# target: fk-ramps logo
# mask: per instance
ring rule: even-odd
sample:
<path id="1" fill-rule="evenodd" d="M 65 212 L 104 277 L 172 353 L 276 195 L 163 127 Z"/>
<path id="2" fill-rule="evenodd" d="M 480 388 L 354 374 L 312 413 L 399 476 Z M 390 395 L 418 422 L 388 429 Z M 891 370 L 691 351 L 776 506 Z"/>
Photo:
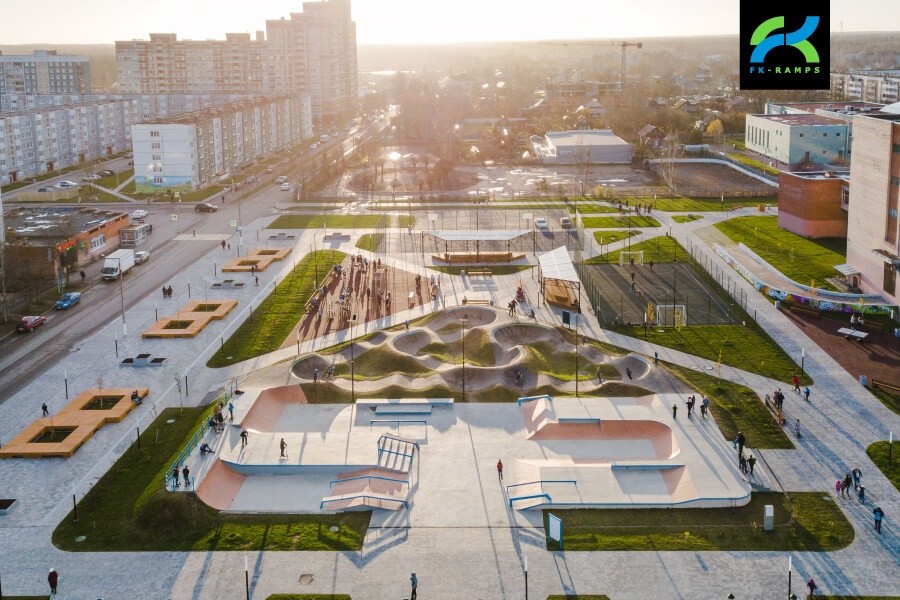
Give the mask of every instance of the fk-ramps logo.
<path id="1" fill-rule="evenodd" d="M 806 7 L 786 9 L 786 3 L 769 0 L 743 0 L 741 6 L 740 41 L 740 78 L 741 90 L 829 90 L 829 30 L 830 26 L 829 3 L 825 1 L 801 3 Z"/>

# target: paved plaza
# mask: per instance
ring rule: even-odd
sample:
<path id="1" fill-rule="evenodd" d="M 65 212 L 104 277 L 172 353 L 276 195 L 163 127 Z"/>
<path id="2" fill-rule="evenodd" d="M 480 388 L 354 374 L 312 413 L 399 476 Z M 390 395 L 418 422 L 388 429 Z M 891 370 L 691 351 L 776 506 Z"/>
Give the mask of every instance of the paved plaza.
<path id="1" fill-rule="evenodd" d="M 244 599 L 244 560 L 248 559 L 251 598 L 262 599 L 273 593 L 344 593 L 356 600 L 408 598 L 410 571 L 418 574 L 420 599 L 525 598 L 525 566 L 527 560 L 529 597 L 542 599 L 551 594 L 608 594 L 613 600 L 651 598 L 786 598 L 788 554 L 781 552 L 546 552 L 539 512 L 511 509 L 495 468 L 498 457 L 509 463 L 509 477 L 517 482 L 528 460 L 547 460 L 527 438 L 523 407 L 470 404 L 433 408 L 434 425 L 409 435 L 428 438 L 421 462 L 412 467 L 419 484 L 408 511 L 376 511 L 362 549 L 354 552 L 210 552 L 74 553 L 58 551 L 50 541 L 55 525 L 71 511 L 73 492 L 80 499 L 134 440 L 135 428 L 145 429 L 163 408 L 196 405 L 238 382 L 248 390 L 246 405 L 237 405 L 236 420 L 251 416 L 251 391 L 294 385 L 298 378 L 283 366 L 299 355 L 296 344 L 226 369 L 205 369 L 206 361 L 294 265 L 311 247 L 316 231 L 303 231 L 292 248 L 291 258 L 258 273 L 259 287 L 248 273 L 227 276 L 247 283 L 241 289 L 213 289 L 214 253 L 192 265 L 184 275 L 195 283 L 193 298 L 179 285 L 170 312 L 192 300 L 236 299 L 238 304 L 225 319 L 211 321 L 197 337 L 182 339 L 142 339 L 139 333 L 157 321 L 154 298 L 146 298 L 128 312 L 128 336 L 117 320 L 71 349 L 67 358 L 42 374 L 0 407 L 0 441 L 5 442 L 41 415 L 43 401 L 54 415 L 66 405 L 65 380 L 71 395 L 96 386 L 149 389 L 149 395 L 123 421 L 101 427 L 70 459 L 0 459 L 0 497 L 19 500 L 8 515 L 0 516 L 0 573 L 5 594 L 46 595 L 48 568 L 60 571 L 59 598 Z M 837 500 L 857 535 L 850 547 L 834 553 L 793 553 L 793 591 L 802 597 L 803 583 L 812 575 L 823 593 L 900 596 L 900 495 L 865 456 L 866 446 L 900 431 L 900 420 L 738 276 L 733 286 L 749 297 L 749 311 L 792 357 L 805 348 L 805 369 L 814 379 L 811 404 L 787 398 L 786 417 L 801 420 L 805 434 L 793 450 L 754 450 L 771 488 L 829 493 L 835 478 L 858 466 L 863 470 L 868 502 Z M 243 452 L 236 431 L 226 430 L 218 441 L 222 457 L 236 463 L 278 462 L 280 431 L 291 431 L 287 458 L 300 464 L 305 439 L 315 437 L 321 421 L 345 443 L 340 464 L 368 465 L 376 460 L 379 431 L 368 433 L 356 406 L 315 406 L 309 415 L 288 405 L 277 415 L 256 414 L 258 428 Z M 444 308 L 456 308 L 474 290 L 471 278 L 444 274 L 439 299 L 357 325 L 356 335 L 381 330 Z M 638 353 L 710 373 L 717 367 L 714 362 L 602 330 L 587 305 L 578 327 L 589 337 Z M 528 274 L 499 276 L 477 283 L 477 292 L 503 307 L 521 284 L 528 298 L 538 298 L 538 282 Z M 699 222 L 680 224 L 659 216 L 683 245 L 689 240 L 712 261 L 720 260 L 695 231 L 726 215 L 710 215 Z M 763 393 L 787 384 L 722 365 L 721 376 Z M 299 354 L 304 355 L 349 339 L 347 330 L 334 330 L 300 343 Z M 251 509 L 281 489 L 263 486 L 242 498 L 240 491 L 228 502 Z M 147 353 L 168 359 L 163 367 L 123 367 L 121 359 Z M 539 324 L 560 325 L 559 310 L 542 303 L 533 305 Z M 389 265 L 414 273 L 423 269 L 418 257 L 391 255 Z M 557 416 L 574 418 L 601 408 L 557 403 Z M 882 536 L 872 530 L 871 507 L 879 504 L 887 515 Z M 685 423 L 679 413 L 676 427 L 716 430 L 712 423 Z M 358 232 L 337 248 L 355 253 Z M 709 434 L 711 447 L 731 446 Z M 195 240 L 182 238 L 174 244 L 193 244 Z M 499 319 L 511 320 L 501 309 Z"/>

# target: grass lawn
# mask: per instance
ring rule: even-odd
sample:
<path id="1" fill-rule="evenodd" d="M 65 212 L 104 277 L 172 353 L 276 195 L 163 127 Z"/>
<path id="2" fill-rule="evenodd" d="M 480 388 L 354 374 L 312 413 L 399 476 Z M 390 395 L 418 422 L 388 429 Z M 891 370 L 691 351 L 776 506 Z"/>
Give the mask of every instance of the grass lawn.
<path id="1" fill-rule="evenodd" d="M 128 202 L 104 190 L 95 188 L 83 187 L 79 192 L 80 196 L 84 199 L 81 201 L 87 203 L 92 202 Z M 68 202 L 78 202 L 78 197 L 76 197 Z"/>
<path id="2" fill-rule="evenodd" d="M 703 218 L 702 216 L 690 214 L 688 215 L 677 215 L 672 217 L 672 220 L 679 223 L 685 223 L 695 221 Z"/>
<path id="3" fill-rule="evenodd" d="M 486 267 L 495 275 L 504 275 L 516 273 L 528 270 L 534 268 L 534 265 L 490 265 Z M 439 265 L 429 265 L 428 269 L 454 275 L 459 275 L 461 270 L 480 270 L 484 267 L 477 265 L 451 266 Z"/>
<path id="4" fill-rule="evenodd" d="M 93 182 L 99 186 L 108 189 L 113 189 L 129 178 L 134 175 L 134 170 L 132 168 L 123 171 L 115 175 L 105 177 Z"/>
<path id="5" fill-rule="evenodd" d="M 778 169 L 771 167 L 758 160 L 739 153 L 729 154 L 728 158 L 735 160 L 745 165 L 762 171 L 765 173 L 778 176 L 780 172 Z"/>
<path id="6" fill-rule="evenodd" d="M 874 395 L 888 408 L 895 413 L 900 414 L 900 395 L 892 394 L 890 393 L 875 387 L 869 387 L 869 391 Z"/>
<path id="7" fill-rule="evenodd" d="M 351 596 L 343 594 L 273 594 L 267 597 L 267 600 L 352 600 Z"/>
<path id="8" fill-rule="evenodd" d="M 225 186 L 219 185 L 214 185 L 209 187 L 203 188 L 189 192 L 181 193 L 181 202 L 201 202 L 213 195 L 223 190 Z"/>
<path id="9" fill-rule="evenodd" d="M 794 445 L 786 434 L 785 429 L 778 425 L 774 417 L 754 391 L 744 386 L 681 366 L 665 363 L 666 368 L 685 383 L 710 399 L 710 410 L 726 440 L 734 440 L 738 431 L 742 431 L 753 448 L 770 449 L 793 449 Z"/>
<path id="10" fill-rule="evenodd" d="M 834 277 L 839 275 L 833 266 L 846 262 L 846 240 L 833 239 L 823 240 L 810 240 L 779 228 L 776 216 L 739 217 L 716 224 L 717 228 L 735 242 L 742 242 L 787 276 L 799 283 L 825 289 L 831 289 L 824 280 L 828 277 Z"/>
<path id="11" fill-rule="evenodd" d="M 892 460 L 892 468 L 888 469 L 889 445 L 889 441 L 880 441 L 874 443 L 867 448 L 867 453 L 870 458 L 894 486 L 896 489 L 900 490 L 900 443 L 895 442 Z"/>
<path id="12" fill-rule="evenodd" d="M 601 245 L 606 244 L 611 244 L 622 240 L 632 236 L 640 234 L 640 231 L 631 230 L 633 231 L 624 230 L 614 231 L 605 230 L 603 231 L 597 231 L 593 233 L 596 242 Z"/>
<path id="13" fill-rule="evenodd" d="M 199 501 L 194 494 L 166 492 L 163 488 L 166 471 L 182 448 L 186 440 L 208 414 L 209 406 L 166 410 L 141 434 L 141 450 L 134 443 L 78 504 L 78 523 L 73 523 L 72 512 L 57 526 L 52 538 L 55 546 L 66 551 L 100 552 L 105 551 L 250 551 L 273 550 L 293 551 L 306 550 L 343 551 L 360 549 L 370 518 L 369 512 L 322 515 L 244 515 L 219 513 Z M 81 535 L 87 537 L 82 543 L 75 540 Z M 330 531 L 331 525 L 339 528 L 337 532 Z"/>
<path id="14" fill-rule="evenodd" d="M 381 243 L 385 237 L 383 233 L 371 234 L 367 233 L 362 235 L 356 244 L 356 247 L 368 251 L 374 252 Z"/>
<path id="15" fill-rule="evenodd" d="M 642 215 L 640 216 L 633 216 L 601 217 L 583 217 L 582 220 L 584 227 L 589 229 L 594 228 L 599 228 L 646 227 L 660 227 L 661 225 L 655 218 Z"/>
<path id="16" fill-rule="evenodd" d="M 630 246 L 630 252 L 644 251 L 643 264 L 648 264 L 651 259 L 655 263 L 669 263 L 687 260 L 689 256 L 686 250 L 671 237 L 667 236 L 657 236 Z M 586 261 L 587 264 L 618 264 L 619 256 L 622 251 L 629 251 L 628 247 L 596 256 Z M 604 234 L 604 243 L 606 239 Z"/>
<path id="17" fill-rule="evenodd" d="M 738 508 L 656 509 L 588 509 L 544 511 L 545 524 L 549 512 L 563 520 L 563 546 L 566 551 L 752 551 L 831 552 L 847 547 L 854 539 L 854 530 L 827 491 L 815 492 L 783 494 L 772 492 L 755 492 L 747 506 Z M 763 530 L 764 505 L 773 505 L 775 510 L 775 528 L 771 533 Z M 547 550 L 558 550 L 558 543 L 547 538 Z"/>
<path id="18" fill-rule="evenodd" d="M 760 204 L 777 205 L 777 197 L 773 196 L 753 197 L 725 197 L 723 202 L 721 198 L 697 198 L 680 196 L 672 198 L 660 198 L 653 202 L 654 209 L 666 212 L 677 212 L 694 211 L 701 212 L 726 211 L 736 207 L 751 206 L 756 206 Z"/>
<path id="19" fill-rule="evenodd" d="M 384 217 L 380 215 L 282 215 L 274 220 L 267 228 L 272 229 L 311 229 L 324 227 L 328 229 L 373 229 L 379 225 Z M 412 221 L 410 215 L 397 215 L 398 223 L 389 225 L 399 227 L 408 227 Z"/>
<path id="20" fill-rule="evenodd" d="M 316 264 L 330 265 L 341 262 L 347 254 L 332 250 L 321 250 L 306 255 L 283 281 L 266 298 L 254 311 L 253 316 L 245 321 L 207 362 L 208 368 L 217 368 L 237 363 L 279 349 L 304 312 L 304 306 L 313 292 Z"/>
<path id="21" fill-rule="evenodd" d="M 578 214 L 605 213 L 616 213 L 621 212 L 616 208 L 600 204 L 593 204 L 578 202 L 577 205 Z M 574 214 L 576 207 L 574 203 L 568 207 L 570 214 Z"/>

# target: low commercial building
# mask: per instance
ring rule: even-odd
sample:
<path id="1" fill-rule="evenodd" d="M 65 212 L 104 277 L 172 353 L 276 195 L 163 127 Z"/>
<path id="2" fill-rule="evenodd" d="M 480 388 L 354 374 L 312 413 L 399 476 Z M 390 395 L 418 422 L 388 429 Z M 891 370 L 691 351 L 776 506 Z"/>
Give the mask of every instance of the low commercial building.
<path id="1" fill-rule="evenodd" d="M 132 127 L 136 190 L 142 192 L 163 189 L 186 191 L 217 182 L 229 177 L 235 170 L 260 158 L 291 149 L 312 136 L 312 118 L 309 97 L 280 96 L 276 97 L 262 97 L 181 115 L 175 118 L 137 124 Z"/>
<path id="2" fill-rule="evenodd" d="M 808 238 L 846 237 L 847 233 L 850 177 L 849 171 L 837 172 L 832 171 L 795 173 L 782 171 L 779 176 L 778 199 L 778 223 L 781 228 Z"/>
<path id="3" fill-rule="evenodd" d="M 745 144 L 747 149 L 758 153 L 773 160 L 777 165 L 786 166 L 792 170 L 799 170 L 809 164 L 840 164 L 849 161 L 849 127 L 847 123 L 839 119 L 812 114 L 767 114 L 763 115 L 747 115 L 745 127 Z"/>
<path id="4" fill-rule="evenodd" d="M 612 130 L 576 130 L 557 132 L 548 132 L 544 137 L 534 136 L 532 140 L 532 146 L 539 161 L 548 164 L 588 164 L 611 163 L 631 163 L 633 151 L 632 146 L 614 134 Z"/>

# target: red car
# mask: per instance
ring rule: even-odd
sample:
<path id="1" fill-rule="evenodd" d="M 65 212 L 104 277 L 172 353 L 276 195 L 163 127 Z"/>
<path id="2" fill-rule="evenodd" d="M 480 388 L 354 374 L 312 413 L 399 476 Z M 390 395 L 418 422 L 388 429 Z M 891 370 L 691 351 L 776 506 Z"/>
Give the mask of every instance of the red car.
<path id="1" fill-rule="evenodd" d="M 17 333 L 25 333 L 33 331 L 36 328 L 45 324 L 46 320 L 45 316 L 24 316 L 17 322 L 16 329 Z"/>

